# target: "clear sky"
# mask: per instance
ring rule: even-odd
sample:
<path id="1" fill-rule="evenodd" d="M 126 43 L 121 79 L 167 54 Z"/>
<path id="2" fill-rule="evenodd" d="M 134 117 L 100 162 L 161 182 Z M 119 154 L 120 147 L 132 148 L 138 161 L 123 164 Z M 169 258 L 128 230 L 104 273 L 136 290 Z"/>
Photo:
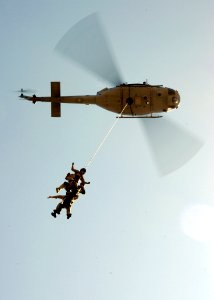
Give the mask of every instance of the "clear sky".
<path id="1" fill-rule="evenodd" d="M 130 299 L 169 300 L 213 300 L 214 294 L 214 212 L 213 186 L 214 170 L 213 114 L 214 108 L 213 94 L 214 54 L 213 18 L 214 4 L 212 0 L 192 1 L 89 0 L 76 1 L 72 0 L 19 0 L 0 0 L 0 66 L 0 134 L 1 210 L 0 229 L 1 233 L 0 262 L 1 299 L 12 300 L 67 299 L 84 300 Z M 14 91 L 23 88 L 34 88 L 40 96 L 50 95 L 50 81 L 61 81 L 62 95 L 93 94 L 109 85 L 76 65 L 64 59 L 54 51 L 54 47 L 69 28 L 81 19 L 94 12 L 99 12 L 113 49 L 117 63 L 125 81 L 130 83 L 147 81 L 152 84 L 162 84 L 178 90 L 181 96 L 181 105 L 179 109 L 164 116 L 195 134 L 204 141 L 204 146 L 188 163 L 178 170 L 164 177 L 159 176 L 146 138 L 143 121 L 135 120 L 120 120 L 87 172 L 86 180 L 91 181 L 85 196 L 81 196 L 73 208 L 73 217 L 68 221 L 64 212 L 56 220 L 49 214 L 59 201 L 46 197 L 55 194 L 55 189 L 63 180 L 73 161 L 77 168 L 84 166 L 114 121 L 115 115 L 96 106 L 62 105 L 62 118 L 56 119 L 50 117 L 50 104 L 33 104 L 20 100 Z"/>

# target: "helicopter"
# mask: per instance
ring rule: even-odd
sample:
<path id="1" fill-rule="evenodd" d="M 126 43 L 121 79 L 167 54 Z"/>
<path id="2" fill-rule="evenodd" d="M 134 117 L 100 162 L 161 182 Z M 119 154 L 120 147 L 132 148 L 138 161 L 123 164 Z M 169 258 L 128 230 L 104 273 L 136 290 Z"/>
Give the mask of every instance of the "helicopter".
<path id="1" fill-rule="evenodd" d="M 120 114 L 117 118 L 130 118 L 155 119 L 161 118 L 158 122 L 150 121 L 141 123 L 157 165 L 161 175 L 166 175 L 181 167 L 197 153 L 203 144 L 199 138 L 182 126 L 176 124 L 167 118 L 163 118 L 163 114 L 178 108 L 180 104 L 180 97 L 179 92 L 175 89 L 158 85 L 152 85 L 148 84 L 147 80 L 140 83 L 125 83 L 116 64 L 107 36 L 97 13 L 94 13 L 77 22 L 60 40 L 56 45 L 55 50 L 66 59 L 71 60 L 111 85 L 105 88 L 92 95 L 61 96 L 60 81 L 51 82 L 51 96 L 47 97 L 38 97 L 37 95 L 27 96 L 25 90 L 20 90 L 21 94 L 21 99 L 30 101 L 35 104 L 37 102 L 51 102 L 51 117 L 61 117 L 61 104 L 66 103 L 92 105 L 96 105 L 113 113 Z"/>
<path id="2" fill-rule="evenodd" d="M 118 86 L 111 88 L 105 88 L 97 93 L 97 95 L 73 96 L 60 96 L 60 82 L 51 82 L 51 97 L 38 97 L 34 94 L 33 96 L 26 96 L 22 93 L 20 97 L 33 102 L 35 104 L 37 101 L 42 102 L 51 102 L 51 117 L 61 117 L 61 103 L 68 103 L 87 104 L 85 105 L 93 104 L 115 113 L 119 114 L 127 104 L 123 112 L 122 117 L 135 118 L 156 118 L 162 116 L 154 116 L 153 113 L 167 112 L 178 107 L 180 102 L 180 97 L 178 91 L 161 86 L 152 86 L 145 82 L 134 84 L 126 84 L 124 83 Z"/>
<path id="3" fill-rule="evenodd" d="M 125 106 L 122 117 L 140 118 L 141 117 L 155 118 L 161 116 L 153 116 L 157 113 L 167 112 L 178 107 L 180 102 L 180 97 L 178 91 L 159 85 L 149 85 L 146 80 L 142 83 L 135 83 L 129 84 L 125 83 L 124 84 L 115 62 L 108 42 L 100 21 L 96 13 L 88 16 L 80 21 L 69 30 L 59 42 L 55 49 L 61 54 L 76 61 L 105 80 L 111 83 L 114 87 L 101 89 L 96 95 L 72 96 L 61 96 L 60 86 L 60 82 L 51 82 L 51 97 L 46 97 L 28 96 L 21 92 L 20 97 L 33 103 L 40 102 L 51 102 L 51 117 L 61 117 L 61 103 L 92 104 L 97 105 L 112 112 L 119 114 Z"/>

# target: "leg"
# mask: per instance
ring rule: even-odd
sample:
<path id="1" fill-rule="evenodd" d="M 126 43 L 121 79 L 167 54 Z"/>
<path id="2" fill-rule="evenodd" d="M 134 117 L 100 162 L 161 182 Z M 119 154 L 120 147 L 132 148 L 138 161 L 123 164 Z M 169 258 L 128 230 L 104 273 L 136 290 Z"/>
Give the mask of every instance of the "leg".
<path id="1" fill-rule="evenodd" d="M 67 217 L 68 220 L 72 215 L 71 212 L 71 207 L 72 209 L 71 205 L 70 205 L 66 207 Z"/>
<path id="2" fill-rule="evenodd" d="M 55 208 L 51 214 L 55 219 L 57 215 L 55 214 L 60 214 L 61 211 L 63 207 L 63 204 L 61 203 L 59 203 L 56 208 L 56 210 Z"/>
<path id="3" fill-rule="evenodd" d="M 69 182 L 64 182 L 64 183 L 60 185 L 60 186 L 56 188 L 56 192 L 58 193 L 61 189 L 65 189 L 68 193 L 70 191 L 71 187 Z"/>
<path id="4" fill-rule="evenodd" d="M 61 189 L 65 188 L 64 182 L 63 184 L 62 184 L 58 187 L 56 189 L 56 193 L 58 193 Z"/>
<path id="5" fill-rule="evenodd" d="M 60 214 L 61 211 L 63 207 L 64 207 L 62 203 L 59 203 L 54 211 L 56 212 L 54 213 Z"/>

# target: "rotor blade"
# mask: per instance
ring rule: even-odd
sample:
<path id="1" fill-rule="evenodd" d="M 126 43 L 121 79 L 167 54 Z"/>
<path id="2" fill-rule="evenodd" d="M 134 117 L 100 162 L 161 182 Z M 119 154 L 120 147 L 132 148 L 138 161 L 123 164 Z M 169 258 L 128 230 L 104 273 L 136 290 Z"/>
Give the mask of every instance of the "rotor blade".
<path id="1" fill-rule="evenodd" d="M 96 13 L 95 13 L 88 16 L 80 21 L 69 30 L 62 38 L 58 43 L 55 48 L 58 52 L 67 57 L 75 61 L 88 70 L 114 85 L 118 85 L 123 82 L 116 66 L 110 46 L 103 28 L 98 16 Z"/>
<path id="2" fill-rule="evenodd" d="M 203 142 L 194 135 L 182 127 L 176 124 L 168 119 L 164 118 L 154 119 L 143 120 L 143 127 L 145 130 L 151 149 L 153 153 L 156 164 L 161 175 L 165 175 L 170 173 L 176 170 L 181 167 L 191 159 L 199 150 L 202 146 Z"/>

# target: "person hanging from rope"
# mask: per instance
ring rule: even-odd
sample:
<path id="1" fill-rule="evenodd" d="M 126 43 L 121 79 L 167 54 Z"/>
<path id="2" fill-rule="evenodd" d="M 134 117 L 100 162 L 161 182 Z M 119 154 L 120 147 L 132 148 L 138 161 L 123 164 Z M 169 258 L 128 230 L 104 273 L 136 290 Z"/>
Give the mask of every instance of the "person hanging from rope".
<path id="1" fill-rule="evenodd" d="M 85 168 L 81 168 L 80 170 L 75 169 L 74 167 L 74 163 L 72 163 L 71 169 L 74 173 L 72 174 L 68 173 L 65 178 L 67 181 L 62 184 L 58 187 L 56 189 L 57 194 L 61 189 L 65 189 L 68 193 L 72 188 L 72 187 L 77 186 L 80 180 L 81 184 L 83 190 L 85 184 L 90 184 L 90 182 L 86 182 L 83 176 L 86 172 L 86 170 Z"/>
<path id="2" fill-rule="evenodd" d="M 73 187 L 72 191 L 68 192 L 66 192 L 66 195 L 62 195 L 48 196 L 48 198 L 61 199 L 61 201 L 56 207 L 51 214 L 55 219 L 58 213 L 59 215 L 60 213 L 63 208 L 66 209 L 67 219 L 69 219 L 72 215 L 71 213 L 72 205 L 79 197 L 79 193 L 85 194 L 85 191 L 81 184 L 80 186 L 74 187 Z"/>

